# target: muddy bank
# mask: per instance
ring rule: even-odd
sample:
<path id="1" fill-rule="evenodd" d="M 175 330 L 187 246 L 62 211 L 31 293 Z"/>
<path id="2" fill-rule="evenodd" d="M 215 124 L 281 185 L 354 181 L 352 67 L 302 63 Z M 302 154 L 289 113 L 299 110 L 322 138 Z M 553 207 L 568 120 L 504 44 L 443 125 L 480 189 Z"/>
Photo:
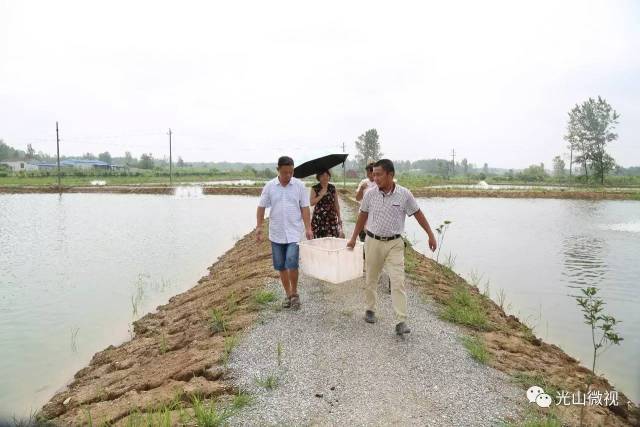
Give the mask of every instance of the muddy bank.
<path id="1" fill-rule="evenodd" d="M 210 273 L 201 279 L 195 287 L 170 299 L 168 304 L 158 307 L 157 311 L 146 315 L 134 323 L 135 338 L 118 346 L 111 346 L 95 354 L 88 366 L 77 372 L 66 389 L 57 393 L 42 409 L 41 416 L 52 421 L 56 425 L 85 425 L 89 418 L 97 425 L 107 422 L 125 426 L 130 415 L 168 406 L 180 401 L 189 409 L 194 395 L 204 398 L 223 398 L 237 393 L 225 376 L 225 341 L 252 323 L 259 308 L 254 301 L 254 293 L 276 277 L 271 267 L 270 247 L 266 242 L 257 246 L 253 232 L 242 239 L 217 262 L 209 268 Z M 222 312 L 227 320 L 223 331 L 215 332 L 211 320 L 214 307 Z"/>
<path id="2" fill-rule="evenodd" d="M 540 198 L 563 199 L 600 200 L 640 200 L 640 192 L 636 191 L 602 190 L 604 191 L 588 190 L 549 190 L 545 189 L 537 190 L 511 190 L 507 189 L 499 190 L 465 189 L 421 188 L 411 190 L 416 197 L 473 197 L 496 198 Z"/>
<path id="3" fill-rule="evenodd" d="M 158 194 L 173 195 L 176 187 L 164 186 L 140 186 L 132 185 L 130 186 L 64 186 L 60 188 L 56 186 L 0 186 L 0 193 L 17 194 L 40 193 L 103 193 L 126 194 Z M 201 187 L 204 195 L 260 195 L 262 188 L 258 187 L 223 186 L 209 187 L 205 187 Z"/>
<path id="4" fill-rule="evenodd" d="M 450 198 L 459 197 L 498 198 L 542 198 L 565 199 L 598 200 L 640 200 L 640 191 L 624 190 L 604 190 L 600 191 L 592 190 L 496 190 L 465 189 L 425 188 L 411 189 L 416 197 L 446 197 Z M 0 193 L 16 194 L 31 193 L 105 193 L 128 194 L 174 194 L 176 186 L 160 185 L 123 185 L 121 186 L 64 186 L 60 189 L 56 186 L 0 186 Z M 208 195 L 250 195 L 255 196 L 260 195 L 262 187 L 240 186 L 202 186 L 203 194 Z M 350 190 L 340 190 L 349 195 Z M 185 183 L 184 187 L 191 187 Z"/>

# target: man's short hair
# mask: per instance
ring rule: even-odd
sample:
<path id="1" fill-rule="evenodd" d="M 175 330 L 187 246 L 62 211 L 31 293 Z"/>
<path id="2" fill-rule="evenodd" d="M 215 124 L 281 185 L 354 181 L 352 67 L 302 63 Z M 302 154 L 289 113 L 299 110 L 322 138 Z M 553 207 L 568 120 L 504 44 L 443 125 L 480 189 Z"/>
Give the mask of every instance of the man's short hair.
<path id="1" fill-rule="evenodd" d="M 281 156 L 278 160 L 278 167 L 285 166 L 294 166 L 294 162 L 292 158 L 288 156 Z"/>
<path id="2" fill-rule="evenodd" d="M 381 159 L 376 162 L 375 161 L 374 167 L 380 167 L 388 173 L 391 173 L 395 174 L 395 169 L 392 161 L 388 159 Z"/>
<path id="3" fill-rule="evenodd" d="M 373 168 L 375 164 L 375 162 L 371 162 L 366 165 L 365 170 L 369 172 L 372 172 Z"/>

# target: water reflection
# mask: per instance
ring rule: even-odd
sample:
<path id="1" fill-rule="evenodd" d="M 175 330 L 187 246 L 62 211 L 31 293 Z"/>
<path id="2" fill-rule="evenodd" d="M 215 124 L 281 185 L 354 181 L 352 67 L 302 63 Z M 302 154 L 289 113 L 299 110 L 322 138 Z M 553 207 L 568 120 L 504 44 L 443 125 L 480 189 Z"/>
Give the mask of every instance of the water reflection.
<path id="1" fill-rule="evenodd" d="M 593 286 L 598 287 L 606 280 L 606 276 L 608 272 L 608 267 L 604 256 L 607 252 L 607 246 L 606 241 L 602 238 L 584 235 L 571 235 L 564 238 L 562 243 L 564 259 L 564 268 L 562 272 L 563 279 L 568 283 L 571 288 Z"/>

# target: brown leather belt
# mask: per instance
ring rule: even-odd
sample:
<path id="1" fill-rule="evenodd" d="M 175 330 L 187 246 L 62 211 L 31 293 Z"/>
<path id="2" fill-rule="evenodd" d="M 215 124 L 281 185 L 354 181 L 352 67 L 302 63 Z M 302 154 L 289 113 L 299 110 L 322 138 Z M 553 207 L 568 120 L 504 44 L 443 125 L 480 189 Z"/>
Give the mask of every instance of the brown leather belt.
<path id="1" fill-rule="evenodd" d="M 371 237 L 377 240 L 384 241 L 389 241 L 394 240 L 401 237 L 400 233 L 393 236 L 387 237 L 383 236 L 379 236 L 372 233 L 368 230 L 366 230 L 366 234 L 370 237 Z"/>

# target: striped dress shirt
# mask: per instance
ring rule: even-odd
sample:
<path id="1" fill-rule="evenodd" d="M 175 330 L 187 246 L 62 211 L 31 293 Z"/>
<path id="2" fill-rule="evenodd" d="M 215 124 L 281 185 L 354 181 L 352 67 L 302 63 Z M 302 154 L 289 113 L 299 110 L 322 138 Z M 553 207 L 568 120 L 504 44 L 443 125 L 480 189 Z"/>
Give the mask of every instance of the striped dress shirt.
<path id="1" fill-rule="evenodd" d="M 395 183 L 395 186 L 391 193 L 387 194 L 378 188 L 367 191 L 363 198 L 360 211 L 368 213 L 367 223 L 366 228 L 372 233 L 381 236 L 388 237 L 404 233 L 405 217 L 413 215 L 420 209 L 412 193 L 407 189 Z"/>

